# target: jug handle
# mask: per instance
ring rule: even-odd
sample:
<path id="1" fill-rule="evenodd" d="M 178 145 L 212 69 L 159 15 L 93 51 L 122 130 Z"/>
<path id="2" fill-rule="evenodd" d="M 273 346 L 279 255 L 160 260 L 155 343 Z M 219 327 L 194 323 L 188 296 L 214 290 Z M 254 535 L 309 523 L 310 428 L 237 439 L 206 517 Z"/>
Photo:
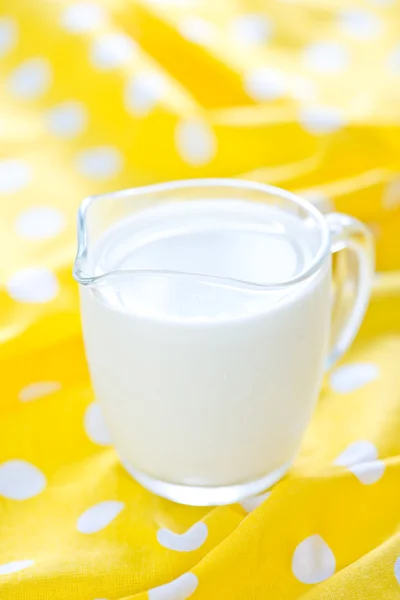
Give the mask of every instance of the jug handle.
<path id="1" fill-rule="evenodd" d="M 354 267 L 345 274 L 337 287 L 336 293 L 334 293 L 332 323 L 332 340 L 330 352 L 327 359 L 326 369 L 330 369 L 345 353 L 354 339 L 362 323 L 369 302 L 373 280 L 375 260 L 373 237 L 367 226 L 357 219 L 341 213 L 331 213 L 326 216 L 327 223 L 330 231 L 331 239 L 331 250 L 334 255 L 343 250 L 349 250 L 348 256 Z M 341 264 L 338 262 L 339 278 Z"/>

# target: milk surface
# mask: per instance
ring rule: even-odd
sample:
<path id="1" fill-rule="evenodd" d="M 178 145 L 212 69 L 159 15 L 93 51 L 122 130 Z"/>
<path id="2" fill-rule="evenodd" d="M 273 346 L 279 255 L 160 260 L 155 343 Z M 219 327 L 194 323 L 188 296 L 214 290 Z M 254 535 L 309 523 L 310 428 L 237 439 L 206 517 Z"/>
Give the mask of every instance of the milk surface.
<path id="1" fill-rule="evenodd" d="M 115 272 L 93 288 L 83 288 L 81 296 L 84 337 L 94 389 L 108 422 L 115 445 L 122 457 L 138 470 L 157 479 L 174 483 L 201 486 L 233 485 L 262 477 L 293 459 L 317 397 L 329 335 L 330 305 L 330 263 L 302 283 L 286 288 L 270 289 L 261 286 L 282 283 L 306 271 L 318 247 L 316 236 L 305 221 L 276 207 L 239 200 L 205 200 L 165 203 L 139 212 L 117 222 L 98 239 L 89 258 L 93 272 L 98 275 Z"/>

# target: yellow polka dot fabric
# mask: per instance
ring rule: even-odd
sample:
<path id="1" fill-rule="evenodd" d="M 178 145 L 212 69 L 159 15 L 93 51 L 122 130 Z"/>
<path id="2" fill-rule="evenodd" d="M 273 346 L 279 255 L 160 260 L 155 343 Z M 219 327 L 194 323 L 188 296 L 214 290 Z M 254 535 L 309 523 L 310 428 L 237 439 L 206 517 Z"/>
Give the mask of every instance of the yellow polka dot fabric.
<path id="1" fill-rule="evenodd" d="M 0 600 L 295 600 L 386 600 L 400 598 L 399 482 L 400 424 L 400 261 L 400 0 L 121 0 L 86 1 L 36 0 L 0 0 L 0 283 L 0 354 L 1 376 L 0 433 Z M 180 506 L 154 496 L 133 481 L 118 462 L 90 386 L 81 339 L 76 286 L 70 273 L 75 251 L 75 215 L 80 200 L 87 195 L 159 181 L 202 176 L 238 176 L 270 183 L 298 192 L 326 212 L 334 209 L 353 214 L 370 224 L 376 238 L 379 274 L 363 329 L 342 364 L 327 376 L 319 403 L 296 464 L 287 477 L 267 493 L 231 506 L 207 509 Z"/>

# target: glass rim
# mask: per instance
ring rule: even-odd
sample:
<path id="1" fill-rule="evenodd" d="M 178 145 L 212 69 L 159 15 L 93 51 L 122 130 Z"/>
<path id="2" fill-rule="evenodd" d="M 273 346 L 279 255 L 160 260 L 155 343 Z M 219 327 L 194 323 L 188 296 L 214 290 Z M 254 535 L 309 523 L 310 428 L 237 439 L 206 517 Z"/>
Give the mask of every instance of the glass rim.
<path id="1" fill-rule="evenodd" d="M 308 201 L 294 193 L 273 185 L 243 179 L 227 178 L 195 178 L 189 179 L 175 180 L 124 189 L 95 195 L 84 198 L 80 204 L 77 215 L 77 229 L 78 247 L 73 269 L 73 277 L 81 285 L 88 286 L 103 282 L 110 277 L 136 275 L 176 275 L 203 277 L 210 282 L 223 283 L 260 290 L 281 289 L 296 285 L 308 279 L 320 269 L 331 249 L 329 226 L 323 214 Z M 188 188 L 221 188 L 223 187 L 256 191 L 284 199 L 300 207 L 316 221 L 321 232 L 321 239 L 318 250 L 307 268 L 297 276 L 279 283 L 258 283 L 227 277 L 188 272 L 145 269 L 131 269 L 115 270 L 108 273 L 90 276 L 86 275 L 81 267 L 87 259 L 88 244 L 87 217 L 88 208 L 101 199 L 120 199 Z"/>

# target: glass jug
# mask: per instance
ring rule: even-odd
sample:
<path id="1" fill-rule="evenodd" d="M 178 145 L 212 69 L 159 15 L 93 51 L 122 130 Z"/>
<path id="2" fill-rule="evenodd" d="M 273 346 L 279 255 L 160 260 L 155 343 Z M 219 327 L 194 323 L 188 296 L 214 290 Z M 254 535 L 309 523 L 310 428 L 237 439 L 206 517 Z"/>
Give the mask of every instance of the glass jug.
<path id="1" fill-rule="evenodd" d="M 228 504 L 260 492 L 278 481 L 291 466 L 315 407 L 324 371 L 340 358 L 356 335 L 368 304 L 374 265 L 372 238 L 367 228 L 355 218 L 340 214 L 322 215 L 314 206 L 288 191 L 259 183 L 229 179 L 204 179 L 173 182 L 120 191 L 85 199 L 78 212 L 78 250 L 73 273 L 80 286 L 83 333 L 92 382 L 116 448 L 125 467 L 142 486 L 173 501 L 196 505 Z M 333 286 L 331 273 L 332 253 L 337 261 Z"/>

